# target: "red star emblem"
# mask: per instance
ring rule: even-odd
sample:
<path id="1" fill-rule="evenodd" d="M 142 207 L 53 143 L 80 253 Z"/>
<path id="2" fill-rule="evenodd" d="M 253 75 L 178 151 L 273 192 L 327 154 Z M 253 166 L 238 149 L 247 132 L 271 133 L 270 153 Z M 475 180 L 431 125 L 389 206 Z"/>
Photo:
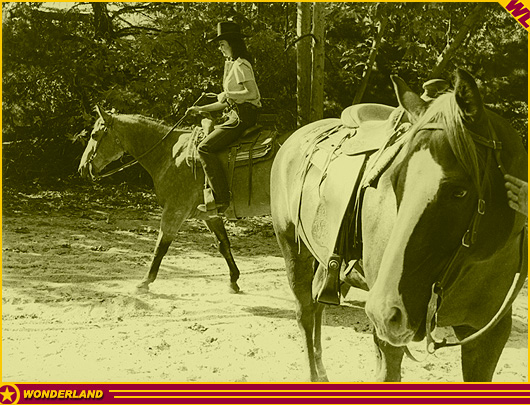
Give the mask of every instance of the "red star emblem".
<path id="1" fill-rule="evenodd" d="M 18 403 L 19 396 L 19 392 L 17 387 L 9 384 L 10 385 L 0 385 L 0 404 L 5 405 L 13 405 Z"/>

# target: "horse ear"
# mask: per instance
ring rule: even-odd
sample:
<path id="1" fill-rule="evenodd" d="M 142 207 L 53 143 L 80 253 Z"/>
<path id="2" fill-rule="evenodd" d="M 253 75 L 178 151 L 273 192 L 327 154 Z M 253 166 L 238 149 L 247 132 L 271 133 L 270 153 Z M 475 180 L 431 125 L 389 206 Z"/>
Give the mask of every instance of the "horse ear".
<path id="1" fill-rule="evenodd" d="M 455 74 L 456 78 L 455 89 L 455 96 L 457 103 L 463 114 L 465 119 L 470 122 L 478 122 L 481 118 L 484 112 L 483 101 L 476 83 L 473 77 L 466 71 L 458 68 Z"/>
<path id="2" fill-rule="evenodd" d="M 110 118 L 110 115 L 107 113 L 97 105 L 95 106 L 95 110 L 99 116 L 104 122 L 108 122 Z"/>
<path id="3" fill-rule="evenodd" d="M 392 75 L 391 78 L 398 101 L 401 107 L 402 107 L 410 114 L 412 119 L 415 120 L 419 118 L 426 110 L 428 105 L 420 96 L 413 92 L 403 79 L 395 75 Z"/>

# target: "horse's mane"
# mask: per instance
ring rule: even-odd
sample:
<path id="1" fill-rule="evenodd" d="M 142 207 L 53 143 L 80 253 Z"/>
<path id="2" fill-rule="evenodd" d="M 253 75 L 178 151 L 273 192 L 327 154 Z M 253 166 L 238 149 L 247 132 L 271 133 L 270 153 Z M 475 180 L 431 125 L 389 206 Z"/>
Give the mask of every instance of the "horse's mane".
<path id="1" fill-rule="evenodd" d="M 424 126 L 429 123 L 437 123 L 442 124 L 444 128 L 443 132 L 457 160 L 462 167 L 472 180 L 477 190 L 480 188 L 480 179 L 479 158 L 475 143 L 468 131 L 465 127 L 463 114 L 457 103 L 455 94 L 451 92 L 442 95 L 432 102 L 425 113 L 414 124 L 409 132 L 411 139 L 414 139 L 414 135 Z"/>
<path id="2" fill-rule="evenodd" d="M 161 120 L 156 119 L 138 114 L 119 114 L 120 120 L 127 121 L 133 123 L 139 123 L 153 129 L 164 130 L 168 130 L 169 128 L 168 124 L 167 124 Z"/>

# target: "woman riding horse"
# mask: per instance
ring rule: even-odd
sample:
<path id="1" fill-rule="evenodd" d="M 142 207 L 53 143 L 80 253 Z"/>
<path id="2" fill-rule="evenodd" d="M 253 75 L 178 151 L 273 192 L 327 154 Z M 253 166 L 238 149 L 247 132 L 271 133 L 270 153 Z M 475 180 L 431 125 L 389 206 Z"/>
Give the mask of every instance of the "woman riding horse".
<path id="1" fill-rule="evenodd" d="M 203 106 L 192 106 L 187 111 L 192 113 L 211 112 L 225 110 L 225 114 L 228 118 L 224 123 L 220 125 L 201 142 L 198 147 L 199 156 L 215 198 L 215 207 L 205 202 L 197 207 L 201 212 L 216 211 L 221 214 L 229 207 L 230 201 L 229 186 L 217 153 L 238 139 L 245 130 L 255 125 L 257 120 L 258 110 L 261 106 L 260 97 L 249 55 L 239 27 L 236 23 L 229 21 L 218 23 L 218 35 L 209 42 L 217 41 L 221 51 L 226 58 L 223 85 L 223 91 L 217 97 L 217 102 Z"/>

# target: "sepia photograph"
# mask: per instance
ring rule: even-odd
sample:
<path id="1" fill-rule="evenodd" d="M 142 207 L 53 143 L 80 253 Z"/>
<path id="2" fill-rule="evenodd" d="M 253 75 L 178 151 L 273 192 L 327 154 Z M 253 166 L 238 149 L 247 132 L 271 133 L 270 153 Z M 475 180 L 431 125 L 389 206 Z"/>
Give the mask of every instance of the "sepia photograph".
<path id="1" fill-rule="evenodd" d="M 487 2 L 2 2 L 2 382 L 7 383 L 348 383 L 397 382 L 410 383 L 528 383 L 528 24 L 529 10 L 516 0 L 504 3 Z"/>

